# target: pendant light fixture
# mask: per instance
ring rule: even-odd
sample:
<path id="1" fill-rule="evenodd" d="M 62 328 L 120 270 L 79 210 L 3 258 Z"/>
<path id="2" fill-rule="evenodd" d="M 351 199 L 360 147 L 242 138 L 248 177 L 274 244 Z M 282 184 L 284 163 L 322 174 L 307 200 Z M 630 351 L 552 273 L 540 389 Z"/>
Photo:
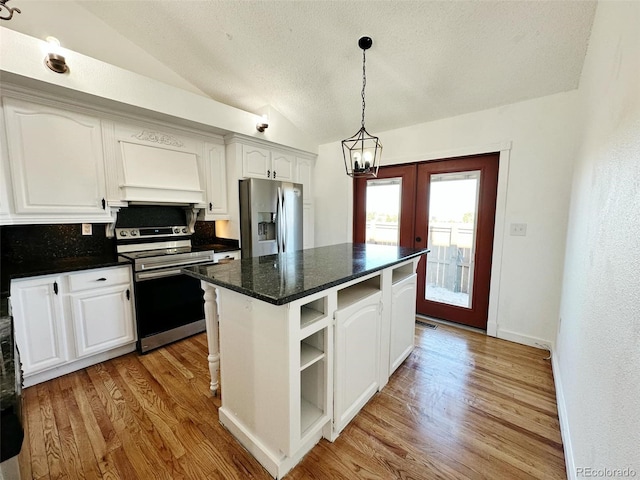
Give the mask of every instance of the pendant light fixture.
<path id="1" fill-rule="evenodd" d="M 373 40 L 369 37 L 361 37 L 358 42 L 359 47 L 363 50 L 363 82 L 361 95 L 362 99 L 362 111 L 361 128 L 355 135 L 342 141 L 343 156 L 347 175 L 355 178 L 362 177 L 376 177 L 378 171 L 379 163 L 382 151 L 382 145 L 377 137 L 370 135 L 365 128 L 365 95 L 366 77 L 365 62 L 366 58 L 365 53 L 373 44 Z"/>

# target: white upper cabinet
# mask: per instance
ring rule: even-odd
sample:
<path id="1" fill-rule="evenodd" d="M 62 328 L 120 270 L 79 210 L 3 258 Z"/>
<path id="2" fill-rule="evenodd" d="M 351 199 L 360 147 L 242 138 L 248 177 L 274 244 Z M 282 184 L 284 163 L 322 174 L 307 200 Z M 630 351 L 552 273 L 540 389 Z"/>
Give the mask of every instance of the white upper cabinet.
<path id="1" fill-rule="evenodd" d="M 225 153 L 225 146 L 220 144 L 210 143 L 205 143 L 204 160 L 204 166 L 206 181 L 204 220 L 210 220 L 225 219 L 228 213 L 227 194 L 227 183 Z"/>
<path id="2" fill-rule="evenodd" d="M 245 143 L 242 147 L 242 169 L 243 177 L 261 178 L 285 181 L 295 181 L 295 170 L 296 160 L 295 155 L 278 150 L 274 150 Z"/>
<path id="3" fill-rule="evenodd" d="M 242 177 L 263 178 L 271 178 L 272 169 L 271 160 L 271 151 L 265 148 L 251 145 L 242 145 Z"/>
<path id="4" fill-rule="evenodd" d="M 272 151 L 272 173 L 271 177 L 275 180 L 288 181 L 295 181 L 295 165 L 296 160 L 294 155 L 293 155 L 278 151 Z"/>
<path id="5" fill-rule="evenodd" d="M 52 106 L 37 104 L 4 96 L 3 101 L 9 163 L 12 180 L 15 213 L 25 221 L 36 223 L 40 222 L 89 221 L 104 222 L 110 219 L 106 206 L 105 193 L 104 159 L 100 120 L 84 114 Z"/>
<path id="6" fill-rule="evenodd" d="M 315 161 L 312 159 L 297 157 L 296 160 L 296 182 L 303 184 L 303 201 L 305 204 L 309 204 L 313 203 L 313 173 Z"/>

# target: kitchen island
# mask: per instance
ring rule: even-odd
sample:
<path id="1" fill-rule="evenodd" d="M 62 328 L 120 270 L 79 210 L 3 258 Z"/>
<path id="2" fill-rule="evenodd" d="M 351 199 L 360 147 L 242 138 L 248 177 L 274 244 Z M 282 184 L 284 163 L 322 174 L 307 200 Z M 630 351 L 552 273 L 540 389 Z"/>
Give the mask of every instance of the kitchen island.
<path id="1" fill-rule="evenodd" d="M 275 478 L 282 478 L 323 436 L 332 442 L 370 398 L 386 384 L 389 377 L 413 349 L 415 316 L 416 270 L 419 259 L 428 250 L 387 246 L 347 243 L 275 255 L 243 259 L 224 264 L 187 267 L 183 272 L 201 280 L 204 296 L 212 391 L 217 392 L 219 367 L 221 387 L 220 421 L 258 460 Z"/>

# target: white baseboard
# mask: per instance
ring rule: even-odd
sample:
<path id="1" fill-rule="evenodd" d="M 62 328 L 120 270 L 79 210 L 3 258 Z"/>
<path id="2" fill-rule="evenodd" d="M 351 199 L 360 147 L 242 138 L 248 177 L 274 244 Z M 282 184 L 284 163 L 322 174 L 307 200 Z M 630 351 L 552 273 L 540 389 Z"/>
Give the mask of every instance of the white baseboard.
<path id="1" fill-rule="evenodd" d="M 23 385 L 26 388 L 76 371 L 117 357 L 132 352 L 136 350 L 136 342 L 132 343 L 90 356 L 75 360 L 61 366 L 33 374 L 24 376 Z"/>
<path id="2" fill-rule="evenodd" d="M 574 456 L 571 441 L 567 410 L 564 394 L 563 386 L 556 354 L 552 350 L 552 366 L 554 382 L 556 394 L 557 407 L 564 452 L 567 477 L 568 480 L 577 480 Z"/>
<path id="3" fill-rule="evenodd" d="M 497 338 L 511 341 L 525 345 L 547 350 L 552 353 L 553 346 L 553 342 L 543 339 L 536 337 L 525 335 L 511 331 L 503 329 L 498 328 L 497 333 Z"/>

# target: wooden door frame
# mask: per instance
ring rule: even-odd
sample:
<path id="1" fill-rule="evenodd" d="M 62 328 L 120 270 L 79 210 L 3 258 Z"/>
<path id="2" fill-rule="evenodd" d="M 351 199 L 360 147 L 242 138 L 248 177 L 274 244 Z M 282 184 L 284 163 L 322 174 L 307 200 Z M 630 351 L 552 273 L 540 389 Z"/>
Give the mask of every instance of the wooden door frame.
<path id="1" fill-rule="evenodd" d="M 452 158 L 429 162 L 423 162 L 418 165 L 418 175 L 416 203 L 416 224 L 419 218 L 425 219 L 421 229 L 417 225 L 415 235 L 421 238 L 421 242 L 416 238 L 415 248 L 426 248 L 429 235 L 429 206 L 430 178 L 432 174 L 461 172 L 478 170 L 481 172 L 479 182 L 478 212 L 475 237 L 478 242 L 474 259 L 472 300 L 470 308 L 432 301 L 423 298 L 426 285 L 426 272 L 426 259 L 419 264 L 418 289 L 421 296 L 417 304 L 429 309 L 429 314 L 436 318 L 443 318 L 470 326 L 486 330 L 488 326 L 491 279 L 492 272 L 491 265 L 493 254 L 499 171 L 499 153 L 492 153 Z M 489 256 L 481 256 L 480 251 L 491 252 Z M 483 277 L 489 280 L 485 283 L 478 280 Z"/>
<path id="2" fill-rule="evenodd" d="M 458 157 L 462 156 L 496 152 L 499 152 L 499 169 L 493 253 L 491 272 L 491 276 L 488 320 L 486 334 L 493 337 L 503 338 L 526 344 L 531 344 L 527 337 L 502 329 L 499 335 L 498 329 L 499 309 L 499 300 L 504 242 L 504 234 L 506 226 L 506 207 L 510 162 L 511 140 L 502 142 L 472 145 L 468 147 L 435 151 L 433 150 L 421 153 L 416 153 L 406 156 L 385 159 L 385 163 L 392 165 L 398 165 Z M 354 212 L 353 208 L 347 213 L 347 222 L 353 224 Z M 349 196 L 354 197 L 354 184 L 350 182 Z M 350 233 L 353 235 L 353 226 Z"/>
<path id="3" fill-rule="evenodd" d="M 411 197 L 402 194 L 400 226 L 400 244 L 413 245 L 414 231 L 413 227 L 414 221 L 415 203 L 411 198 L 415 198 L 416 188 L 416 169 L 415 164 L 408 164 L 406 165 L 380 166 L 378 172 L 377 179 L 395 178 L 399 177 L 402 178 L 402 187 L 403 191 L 411 191 Z M 355 178 L 353 184 L 353 242 L 358 243 L 366 243 L 366 227 L 366 209 L 358 209 L 357 204 L 366 205 L 366 189 L 368 180 L 376 180 L 373 178 Z"/>

